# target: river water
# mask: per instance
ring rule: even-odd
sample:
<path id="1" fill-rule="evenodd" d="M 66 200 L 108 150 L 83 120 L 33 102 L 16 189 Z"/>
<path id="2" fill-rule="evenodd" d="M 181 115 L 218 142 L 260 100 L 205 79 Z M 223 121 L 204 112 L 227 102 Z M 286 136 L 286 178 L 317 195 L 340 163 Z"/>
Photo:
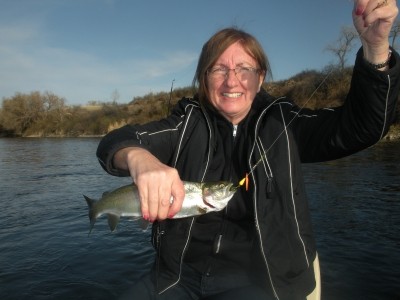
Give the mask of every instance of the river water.
<path id="1" fill-rule="evenodd" d="M 79 139 L 0 139 L 0 299 L 31 299 L 36 300 L 61 299 L 114 299 L 151 266 L 153 251 L 150 245 L 149 230 L 143 233 L 134 221 L 122 219 L 116 232 L 110 233 L 105 218 L 98 219 L 92 234 L 88 236 L 89 223 L 86 204 L 82 194 L 96 199 L 104 191 L 129 183 L 130 178 L 116 178 L 108 175 L 102 170 L 94 155 L 99 139 L 95 138 Z M 348 158 L 326 163 L 305 165 L 304 169 L 320 259 L 322 278 L 322 300 L 371 299 L 400 300 L 400 142 L 383 142 L 373 147 Z"/>

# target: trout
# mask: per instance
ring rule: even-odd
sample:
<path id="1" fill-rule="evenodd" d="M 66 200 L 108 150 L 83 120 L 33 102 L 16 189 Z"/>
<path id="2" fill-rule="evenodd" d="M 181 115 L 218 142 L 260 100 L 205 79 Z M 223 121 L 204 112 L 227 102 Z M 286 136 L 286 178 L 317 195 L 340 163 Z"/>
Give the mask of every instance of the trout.
<path id="1" fill-rule="evenodd" d="M 97 219 L 105 213 L 108 218 L 108 223 L 111 231 L 115 230 L 119 222 L 121 216 L 132 217 L 143 221 L 141 211 L 137 186 L 134 184 L 130 184 L 121 187 L 109 192 L 105 192 L 99 200 L 94 200 L 84 195 L 89 208 L 90 229 L 89 234 L 90 234 Z M 185 182 L 184 180 L 185 197 L 183 201 L 182 208 L 172 219 L 182 218 L 200 215 L 215 211 L 219 211 L 225 208 L 236 191 L 238 187 L 233 185 L 233 183 L 224 181 L 209 183 Z"/>

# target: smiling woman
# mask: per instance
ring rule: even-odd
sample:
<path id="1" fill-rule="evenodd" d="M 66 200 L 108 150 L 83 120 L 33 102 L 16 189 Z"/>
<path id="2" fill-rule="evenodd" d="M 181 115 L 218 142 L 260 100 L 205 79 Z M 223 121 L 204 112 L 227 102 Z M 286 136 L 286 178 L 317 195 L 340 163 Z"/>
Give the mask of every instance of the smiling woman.
<path id="1" fill-rule="evenodd" d="M 358 0 L 354 12 L 355 25 L 361 36 L 364 47 L 358 52 L 350 88 L 345 105 L 339 108 L 312 110 L 296 106 L 293 100 L 283 97 L 275 98 L 261 87 L 270 67 L 260 43 L 250 34 L 236 28 L 223 29 L 214 34 L 203 46 L 195 74 L 195 83 L 199 92 L 192 98 L 184 98 L 179 101 L 169 116 L 161 120 L 141 125 L 128 125 L 107 134 L 99 144 L 97 155 L 103 168 L 112 175 L 132 177 L 138 189 L 142 217 L 153 222 L 152 242 L 157 252 L 155 266 L 151 272 L 135 284 L 125 296 L 143 299 L 269 299 L 292 300 L 318 299 L 320 295 L 317 252 L 302 171 L 302 163 L 327 161 L 347 156 L 373 145 L 388 131 L 400 87 L 400 56 L 388 44 L 389 28 L 398 12 L 395 1 L 381 8 L 379 14 L 370 13 L 368 21 L 375 20 L 376 24 L 367 28 L 363 14 L 368 14 L 371 7 L 376 7 L 376 0 Z M 179 219 L 173 218 L 181 211 L 185 197 L 184 181 L 203 182 L 229 181 L 235 184 L 243 177 L 249 179 L 246 184 L 240 185 L 225 209 L 200 216 Z M 371 64 L 388 57 L 389 49 L 393 53 L 384 69 L 371 68 Z"/>
<path id="2" fill-rule="evenodd" d="M 233 124 L 237 125 L 249 112 L 253 101 L 257 93 L 259 92 L 265 76 L 266 70 L 260 69 L 254 58 L 248 54 L 241 42 L 236 42 L 227 48 L 220 56 L 213 67 L 208 72 L 207 85 L 207 90 L 208 98 L 212 106 L 222 115 Z"/>
<path id="3" fill-rule="evenodd" d="M 249 111 L 255 95 L 259 92 L 266 75 L 270 70 L 269 62 L 259 42 L 246 32 L 230 28 L 220 31 L 216 34 L 203 46 L 203 50 L 200 56 L 193 83 L 199 87 L 198 93 L 200 102 L 204 104 L 210 103 L 212 107 L 229 120 L 232 124 L 236 125 L 246 116 Z M 234 75 L 230 72 L 232 69 Z"/>

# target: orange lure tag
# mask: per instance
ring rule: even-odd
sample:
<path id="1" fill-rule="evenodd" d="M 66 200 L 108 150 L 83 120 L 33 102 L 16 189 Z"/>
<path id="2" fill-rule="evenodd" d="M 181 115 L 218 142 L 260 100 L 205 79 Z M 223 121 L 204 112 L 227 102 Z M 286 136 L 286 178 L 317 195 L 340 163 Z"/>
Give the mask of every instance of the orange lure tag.
<path id="1" fill-rule="evenodd" d="M 249 187 L 249 177 L 248 175 L 250 174 L 246 173 L 245 177 L 241 180 L 240 179 L 239 186 L 241 186 L 245 185 L 245 190 L 248 191 Z"/>

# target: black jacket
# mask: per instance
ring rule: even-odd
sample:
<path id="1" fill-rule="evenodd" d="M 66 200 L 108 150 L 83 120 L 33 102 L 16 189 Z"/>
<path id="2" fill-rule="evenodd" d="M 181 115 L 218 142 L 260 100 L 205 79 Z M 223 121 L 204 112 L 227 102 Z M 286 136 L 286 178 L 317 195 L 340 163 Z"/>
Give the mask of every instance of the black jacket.
<path id="1" fill-rule="evenodd" d="M 399 55 L 393 51 L 390 71 L 380 72 L 372 69 L 363 61 L 361 49 L 357 56 L 350 89 L 345 103 L 342 107 L 316 110 L 302 109 L 286 98 L 274 98 L 261 89 L 253 103 L 252 110 L 256 112 L 252 125 L 247 134 L 248 146 L 243 156 L 249 171 L 262 157 L 263 159 L 250 176 L 250 192 L 254 208 L 254 221 L 259 242 L 261 255 L 266 267 L 268 281 L 277 299 L 290 298 L 290 295 L 307 295 L 315 287 L 312 263 L 316 255 L 316 249 L 301 168 L 301 163 L 319 162 L 336 159 L 353 154 L 374 144 L 386 134 L 393 119 L 400 85 Z M 100 143 L 97 153 L 100 162 L 104 169 L 111 174 L 119 176 L 128 176 L 127 172 L 115 169 L 112 164 L 112 159 L 115 152 L 127 146 L 137 146 L 146 148 L 164 163 L 174 167 L 178 170 L 182 180 L 195 181 L 203 181 L 206 177 L 216 141 L 214 137 L 215 127 L 214 116 L 193 99 L 182 99 L 177 105 L 170 116 L 165 119 L 143 125 L 127 125 L 106 135 Z M 160 294 L 179 282 L 181 267 L 187 249 L 194 223 L 194 217 L 180 220 L 167 220 L 153 225 L 153 242 L 157 250 L 158 280 L 158 287 Z"/>

